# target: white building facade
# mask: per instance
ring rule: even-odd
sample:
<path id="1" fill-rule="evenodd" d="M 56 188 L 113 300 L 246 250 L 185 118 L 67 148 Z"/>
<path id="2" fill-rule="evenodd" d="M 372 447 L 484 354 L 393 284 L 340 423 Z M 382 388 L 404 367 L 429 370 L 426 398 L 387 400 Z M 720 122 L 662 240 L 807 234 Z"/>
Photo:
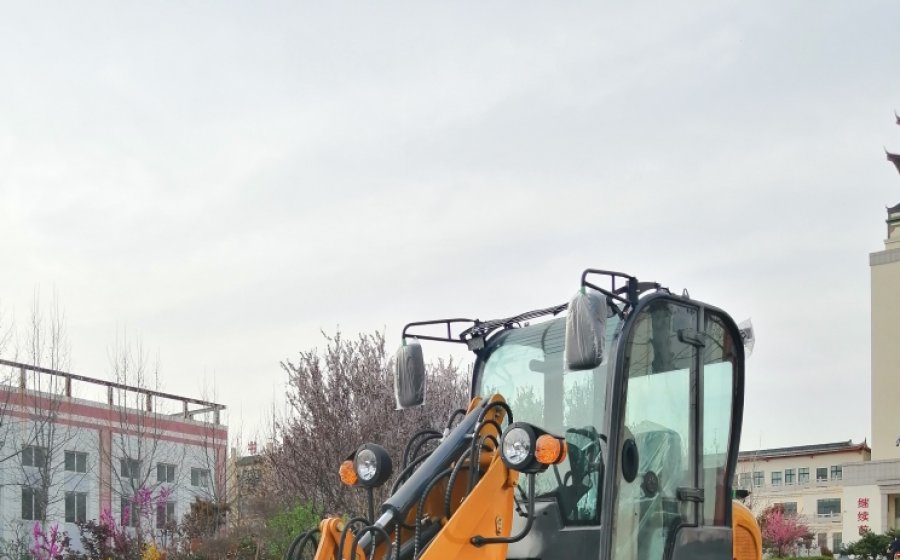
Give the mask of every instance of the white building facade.
<path id="1" fill-rule="evenodd" d="M 845 486 L 846 472 L 849 466 L 869 461 L 871 453 L 867 443 L 841 442 L 741 452 L 736 473 L 735 487 L 751 491 L 747 501 L 756 515 L 771 505 L 780 504 L 786 511 L 798 514 L 809 527 L 813 537 L 812 548 L 820 550 L 825 547 L 833 551 L 839 550 L 845 542 L 851 542 L 857 538 L 855 531 L 848 533 L 844 522 L 848 511 L 856 514 L 856 503 L 847 495 Z"/>
<path id="2" fill-rule="evenodd" d="M 0 365 L 20 371 L 20 386 L 0 385 L 0 538 L 7 542 L 27 540 L 36 521 L 47 526 L 58 525 L 78 545 L 78 523 L 109 515 L 120 526 L 140 527 L 144 534 L 152 533 L 158 542 L 171 537 L 173 527 L 188 511 L 197 498 L 219 503 L 225 492 L 227 428 L 216 421 L 225 407 L 210 403 L 0 360 Z M 72 397 L 72 382 L 106 387 L 107 402 Z M 35 391 L 25 379 L 32 374 L 54 377 L 54 390 Z M 176 414 L 156 411 L 163 402 L 176 403 L 181 412 Z M 195 420 L 201 412 L 213 421 Z"/>

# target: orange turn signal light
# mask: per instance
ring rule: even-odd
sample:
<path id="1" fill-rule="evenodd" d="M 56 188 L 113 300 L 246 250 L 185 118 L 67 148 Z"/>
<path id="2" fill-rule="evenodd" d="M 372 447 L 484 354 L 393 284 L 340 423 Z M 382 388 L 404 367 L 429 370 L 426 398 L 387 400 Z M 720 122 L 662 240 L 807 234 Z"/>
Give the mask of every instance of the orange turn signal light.
<path id="1" fill-rule="evenodd" d="M 567 448 L 564 442 L 559 438 L 548 434 L 544 434 L 537 438 L 535 445 L 535 458 L 539 463 L 548 465 L 561 463 L 565 458 L 567 453 Z"/>
<path id="2" fill-rule="evenodd" d="M 340 464 L 339 472 L 340 478 L 342 483 L 349 486 L 354 486 L 358 483 L 358 478 L 353 460 L 346 460 Z"/>

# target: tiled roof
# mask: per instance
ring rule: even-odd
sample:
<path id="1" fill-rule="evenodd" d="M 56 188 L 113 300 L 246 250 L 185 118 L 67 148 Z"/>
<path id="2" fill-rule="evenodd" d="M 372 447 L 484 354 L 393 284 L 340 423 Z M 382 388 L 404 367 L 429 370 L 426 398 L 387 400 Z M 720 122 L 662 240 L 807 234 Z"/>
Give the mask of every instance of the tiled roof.
<path id="1" fill-rule="evenodd" d="M 859 451 L 870 450 L 866 442 L 858 443 L 853 443 L 851 439 L 847 441 L 799 446 L 743 451 L 739 452 L 739 460 L 762 459 L 822 454 L 855 451 Z"/>

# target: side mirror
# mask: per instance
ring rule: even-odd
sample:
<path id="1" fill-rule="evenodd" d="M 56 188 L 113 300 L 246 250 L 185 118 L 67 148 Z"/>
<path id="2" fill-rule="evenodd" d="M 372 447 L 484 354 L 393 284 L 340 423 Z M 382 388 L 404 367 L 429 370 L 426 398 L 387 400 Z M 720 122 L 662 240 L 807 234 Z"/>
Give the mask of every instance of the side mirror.
<path id="1" fill-rule="evenodd" d="M 422 348 L 417 341 L 405 341 L 398 351 L 395 360 L 395 397 L 398 409 L 404 409 L 422 405 L 424 403 L 425 393 L 426 374 Z"/>
<path id="2" fill-rule="evenodd" d="M 608 311 L 606 297 L 583 288 L 574 296 L 569 305 L 566 321 L 565 351 L 566 365 L 569 370 L 582 370 L 593 369 L 599 366 L 603 360 L 606 331 L 606 322 Z"/>

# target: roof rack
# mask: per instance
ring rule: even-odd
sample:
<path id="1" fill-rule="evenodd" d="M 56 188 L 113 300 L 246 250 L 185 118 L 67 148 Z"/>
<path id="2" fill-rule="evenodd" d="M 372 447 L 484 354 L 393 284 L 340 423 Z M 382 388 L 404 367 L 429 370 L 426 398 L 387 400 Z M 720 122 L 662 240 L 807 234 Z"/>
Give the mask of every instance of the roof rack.
<path id="1" fill-rule="evenodd" d="M 554 306 L 526 312 L 509 317 L 484 321 L 478 319 L 458 318 L 414 322 L 405 325 L 402 331 L 402 339 L 409 337 L 424 340 L 467 344 L 470 350 L 477 351 L 483 348 L 485 339 L 493 332 L 501 328 L 509 328 L 520 325 L 529 320 L 548 315 L 555 316 L 568 309 L 568 302 Z M 658 282 L 641 282 L 633 276 L 619 272 L 596 269 L 586 269 L 581 276 L 581 287 L 588 287 L 605 295 L 610 301 L 611 309 L 622 317 L 627 309 L 636 305 L 640 295 L 646 291 L 664 289 Z M 436 336 L 432 334 L 418 334 L 409 331 L 421 326 L 446 325 L 446 336 Z M 587 280 L 592 275 L 608 276 L 610 280 L 609 290 Z M 461 323 L 471 325 L 454 335 L 452 327 Z M 620 282 L 617 287 L 617 278 Z M 616 305 L 616 301 L 622 306 Z"/>

